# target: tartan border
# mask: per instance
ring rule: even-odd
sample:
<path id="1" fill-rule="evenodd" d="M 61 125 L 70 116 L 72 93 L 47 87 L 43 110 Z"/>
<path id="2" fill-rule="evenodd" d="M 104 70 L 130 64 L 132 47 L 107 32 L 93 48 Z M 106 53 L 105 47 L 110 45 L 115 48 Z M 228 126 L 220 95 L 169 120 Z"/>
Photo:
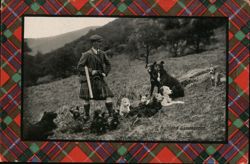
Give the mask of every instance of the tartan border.
<path id="1" fill-rule="evenodd" d="M 249 41 L 250 10 L 249 5 L 246 1 L 240 1 L 226 0 L 220 1 L 212 0 L 208 1 L 202 0 L 192 0 L 187 2 L 182 0 L 174 0 L 170 3 L 163 0 L 135 0 L 121 1 L 93 0 L 83 3 L 77 3 L 76 0 L 51 0 L 47 1 L 43 0 L 6 0 L 1 2 L 1 67 L 1 79 L 3 71 L 8 75 L 8 79 L 1 88 L 0 96 L 1 117 L 0 146 L 0 161 L 29 161 L 34 162 L 45 161 L 51 161 L 58 162 L 67 160 L 77 162 L 152 162 L 174 162 L 178 161 L 183 162 L 217 162 L 221 163 L 230 162 L 234 163 L 239 162 L 248 163 L 249 139 L 249 87 L 245 88 L 236 80 L 245 71 L 249 73 L 249 53 L 247 41 Z M 191 144 L 187 143 L 183 144 L 165 143 L 118 143 L 96 142 L 25 142 L 20 140 L 20 134 L 19 130 L 20 126 L 21 94 L 20 76 L 21 72 L 21 43 L 18 31 L 22 23 L 21 17 L 25 14 L 66 15 L 119 16 L 215 16 L 227 17 L 229 21 L 229 35 L 228 42 L 229 46 L 228 59 L 229 66 L 228 71 L 228 81 L 229 85 L 228 100 L 228 144 Z M 166 161 L 161 157 L 162 152 L 174 157 Z M 83 158 L 76 158 L 71 152 L 82 154 Z M 8 123 L 7 119 L 12 121 Z M 240 77 L 243 79 L 248 77 Z"/>

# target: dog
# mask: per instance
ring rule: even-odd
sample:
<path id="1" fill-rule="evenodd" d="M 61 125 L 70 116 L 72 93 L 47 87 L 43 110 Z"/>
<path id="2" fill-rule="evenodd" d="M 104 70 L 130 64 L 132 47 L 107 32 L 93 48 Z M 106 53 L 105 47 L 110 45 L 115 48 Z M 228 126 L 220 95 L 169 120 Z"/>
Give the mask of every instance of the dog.
<path id="1" fill-rule="evenodd" d="M 142 109 L 146 108 L 146 104 L 147 106 L 151 100 L 147 98 L 149 97 L 148 96 L 147 94 L 145 95 L 139 95 L 140 99 L 140 101 L 137 107 L 135 107 L 131 106 L 131 109 L 128 115 L 129 116 L 136 116 L 137 114 L 137 117 L 141 117 L 142 115 L 140 113 Z"/>
<path id="2" fill-rule="evenodd" d="M 58 128 L 57 130 L 61 133 L 75 133 L 82 132 L 83 130 L 84 124 L 86 121 L 84 118 L 84 113 L 80 110 L 79 106 L 67 106 L 65 105 L 60 108 L 59 108 L 57 112 L 58 116 L 55 120 L 58 126 Z"/>
<path id="3" fill-rule="evenodd" d="M 129 99 L 125 97 L 121 99 L 121 104 L 120 105 L 119 112 L 120 116 L 126 116 L 130 111 L 130 104 L 131 106 Z"/>
<path id="4" fill-rule="evenodd" d="M 80 110 L 79 106 L 75 106 L 77 107 L 72 107 L 69 111 L 74 120 L 79 120 L 77 121 L 81 120 L 82 122 L 86 122 L 87 120 L 85 116 L 84 118 L 84 113 L 80 111 Z"/>
<path id="5" fill-rule="evenodd" d="M 24 134 L 24 139 L 31 140 L 45 140 L 50 136 L 54 134 L 53 130 L 57 128 L 57 126 L 54 122 L 54 120 L 57 116 L 57 113 L 53 112 L 44 112 L 42 117 L 40 121 L 34 124 L 29 124 L 27 128 L 25 129 Z"/>
<path id="6" fill-rule="evenodd" d="M 147 94 L 145 95 L 140 95 L 140 101 L 139 105 L 145 105 L 149 104 L 150 100 L 149 98 L 148 100 L 148 95 Z"/>
<path id="7" fill-rule="evenodd" d="M 153 96 L 152 98 L 151 96 L 151 99 L 144 101 L 145 99 L 143 98 L 141 103 L 139 103 L 139 105 L 135 107 L 131 107 L 131 111 L 129 112 L 128 116 L 135 117 L 150 117 L 156 114 L 162 107 L 161 103 L 161 99 L 156 98 L 158 97 Z M 143 97 L 145 96 L 140 96 Z M 157 95 L 156 93 L 155 95 Z M 146 95 L 145 97 L 147 97 Z"/>
<path id="8" fill-rule="evenodd" d="M 69 114 L 70 113 L 72 118 L 74 119 L 72 121 L 71 119 L 70 125 L 68 130 L 71 132 L 76 133 L 82 132 L 83 131 L 84 123 L 88 122 L 87 121 L 85 116 L 84 118 L 84 114 L 80 112 L 80 110 L 79 106 L 75 106 L 77 107 L 73 107 L 69 110 Z"/>
<path id="9" fill-rule="evenodd" d="M 164 61 L 159 62 L 161 63 L 155 63 L 155 64 L 154 68 L 157 76 L 157 81 L 161 82 L 160 83 L 160 87 L 164 86 L 168 86 L 172 91 L 172 92 L 169 96 L 174 99 L 174 98 L 183 97 L 184 97 L 184 90 L 179 81 L 167 73 L 163 65 L 164 65 Z M 159 89 L 160 91 L 161 93 L 161 89 Z"/>
<path id="10" fill-rule="evenodd" d="M 79 110 L 79 108 L 77 105 L 76 108 L 72 108 L 69 110 L 72 115 L 73 119 L 76 120 L 80 118 L 81 114 Z"/>
<path id="11" fill-rule="evenodd" d="M 219 72 L 216 71 L 216 68 L 211 65 L 209 73 L 210 73 L 210 75 L 211 85 L 216 87 L 221 84 L 221 80 L 222 76 Z"/>
<path id="12" fill-rule="evenodd" d="M 158 94 L 159 93 L 155 94 L 148 104 L 146 104 L 146 108 L 144 109 L 144 113 L 142 115 L 146 117 L 150 117 L 156 114 L 162 107 L 161 103 L 156 95 Z"/>
<path id="13" fill-rule="evenodd" d="M 93 120 L 90 126 L 90 132 L 92 133 L 96 133 L 97 135 L 101 135 L 107 132 L 108 128 L 109 128 L 107 116 L 105 115 L 107 115 L 105 112 L 101 112 L 101 110 L 98 110 L 94 111 L 94 113 Z"/>
<path id="14" fill-rule="evenodd" d="M 159 94 L 157 96 L 159 101 L 161 98 L 161 105 L 164 106 L 169 106 L 175 104 L 184 104 L 184 102 L 182 101 L 172 101 L 171 97 L 169 95 L 173 94 L 172 93 L 172 91 L 168 86 L 165 86 L 161 87 L 161 88 L 163 95 Z"/>
<path id="15" fill-rule="evenodd" d="M 161 84 L 160 83 L 160 73 L 156 71 L 156 65 L 157 63 L 155 62 L 151 64 L 147 64 L 146 67 L 147 70 L 150 76 L 150 82 L 151 86 L 150 91 L 150 96 L 154 95 L 153 94 L 154 88 L 157 87 L 158 91 L 157 93 L 161 92 L 160 91 Z"/>
<path id="16" fill-rule="evenodd" d="M 120 123 L 119 118 L 119 112 L 114 112 L 113 114 L 113 118 L 112 116 L 111 121 L 109 121 L 109 130 L 114 130 L 118 128 L 116 127 L 118 127 Z"/>

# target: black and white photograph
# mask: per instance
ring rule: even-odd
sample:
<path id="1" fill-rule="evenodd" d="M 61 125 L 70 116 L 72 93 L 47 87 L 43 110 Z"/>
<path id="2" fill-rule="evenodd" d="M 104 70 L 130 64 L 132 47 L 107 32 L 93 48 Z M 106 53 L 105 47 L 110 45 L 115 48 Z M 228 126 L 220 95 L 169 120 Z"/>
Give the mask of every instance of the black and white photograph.
<path id="1" fill-rule="evenodd" d="M 56 140 L 77 141 L 131 141 L 138 142 L 142 141 L 169 142 L 226 142 L 227 84 L 226 76 L 227 68 L 227 18 L 217 17 L 108 17 L 25 16 L 23 25 L 22 88 L 22 112 L 21 131 L 23 140 L 32 141 Z"/>

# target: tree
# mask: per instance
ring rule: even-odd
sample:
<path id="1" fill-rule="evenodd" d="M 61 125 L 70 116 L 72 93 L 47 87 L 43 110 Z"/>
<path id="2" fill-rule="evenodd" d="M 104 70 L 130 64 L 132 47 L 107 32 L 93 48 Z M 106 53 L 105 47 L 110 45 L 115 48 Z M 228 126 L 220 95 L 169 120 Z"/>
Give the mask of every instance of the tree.
<path id="1" fill-rule="evenodd" d="M 176 57 L 181 54 L 182 54 L 185 48 L 189 48 L 194 49 L 196 53 L 198 53 L 202 51 L 202 50 L 205 46 L 206 45 L 210 44 L 212 34 L 213 36 L 214 34 L 214 29 L 220 27 L 218 26 L 222 26 L 224 21 L 212 18 L 202 19 L 197 19 L 191 18 L 193 19 L 179 19 L 180 24 L 179 28 L 171 29 L 166 31 L 166 39 L 170 45 L 170 50 L 174 55 L 174 57 Z M 204 45 L 203 47 L 201 46 Z"/>
<path id="2" fill-rule="evenodd" d="M 201 44 L 205 45 L 210 44 L 210 38 L 213 34 L 214 36 L 214 29 L 213 20 L 211 19 L 195 19 L 191 22 L 190 23 L 190 27 L 189 25 L 188 30 L 186 34 L 187 44 L 193 46 L 196 52 L 197 53 L 198 53 L 202 50 L 201 48 Z"/>
<path id="3" fill-rule="evenodd" d="M 66 47 L 61 48 L 54 52 L 53 56 L 52 56 L 48 62 L 50 73 L 51 74 L 55 77 L 58 78 L 65 78 L 73 74 L 74 74 L 75 70 L 74 69 L 74 65 L 75 67 L 77 63 L 77 59 L 73 52 L 73 47 L 68 47 L 64 46 Z"/>
<path id="4" fill-rule="evenodd" d="M 186 28 L 181 28 L 177 29 L 172 29 L 167 31 L 166 34 L 166 39 L 169 45 L 170 49 L 170 51 L 173 55 L 173 57 L 177 57 L 177 56 L 181 55 L 185 47 L 183 44 L 185 43 L 186 39 L 185 35 L 187 32 Z"/>
<path id="5" fill-rule="evenodd" d="M 163 30 L 167 30 L 179 28 L 180 26 L 180 20 L 175 18 L 167 18 L 169 19 L 164 18 L 161 18 L 157 19 L 157 20 L 160 26 Z"/>
<path id="6" fill-rule="evenodd" d="M 38 78 L 38 74 L 37 67 L 35 61 L 35 57 L 28 54 L 32 51 L 31 49 L 28 45 L 26 41 L 24 41 L 24 46 L 23 53 L 24 57 L 23 64 L 23 69 L 24 73 L 23 73 L 25 81 L 24 79 L 24 84 L 25 88 L 27 86 L 34 85 L 36 82 Z"/>
<path id="7" fill-rule="evenodd" d="M 163 41 L 162 39 L 163 33 L 159 26 L 158 26 L 155 24 L 146 24 L 148 25 L 143 24 L 138 27 L 133 34 L 130 35 L 129 40 L 130 49 L 132 49 L 132 51 L 137 52 L 137 57 L 139 54 L 139 57 L 144 57 L 145 59 L 146 64 L 148 64 L 149 54 L 150 56 L 151 50 L 158 48 L 161 44 L 162 46 Z"/>

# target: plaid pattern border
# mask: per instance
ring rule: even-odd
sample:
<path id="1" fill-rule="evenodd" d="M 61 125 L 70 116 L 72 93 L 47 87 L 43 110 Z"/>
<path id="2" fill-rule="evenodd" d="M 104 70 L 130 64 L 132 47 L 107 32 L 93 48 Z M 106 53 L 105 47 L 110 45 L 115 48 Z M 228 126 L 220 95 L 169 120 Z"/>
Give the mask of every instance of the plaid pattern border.
<path id="1" fill-rule="evenodd" d="M 0 110 L 1 114 L 0 121 L 1 125 L 0 138 L 0 161 L 18 161 L 41 162 L 51 161 L 58 162 L 134 162 L 156 163 L 160 162 L 169 163 L 195 162 L 199 163 L 203 162 L 210 163 L 224 163 L 228 162 L 237 163 L 248 163 L 249 141 L 249 51 L 250 3 L 246 0 L 232 1 L 234 0 L 192 0 L 188 1 L 180 0 L 115 0 L 47 0 L 1 0 L 1 76 L 0 83 L 1 87 L 0 96 Z M 125 16 L 123 15 L 148 16 L 220 16 L 227 17 L 229 21 L 228 42 L 229 46 L 228 59 L 229 68 L 228 73 L 229 92 L 228 93 L 228 143 L 224 144 L 206 144 L 142 143 L 118 143 L 96 142 L 27 142 L 21 141 L 20 136 L 21 84 L 21 60 L 22 16 L 25 14 L 64 15 L 103 15 L 107 16 L 112 15 Z"/>

